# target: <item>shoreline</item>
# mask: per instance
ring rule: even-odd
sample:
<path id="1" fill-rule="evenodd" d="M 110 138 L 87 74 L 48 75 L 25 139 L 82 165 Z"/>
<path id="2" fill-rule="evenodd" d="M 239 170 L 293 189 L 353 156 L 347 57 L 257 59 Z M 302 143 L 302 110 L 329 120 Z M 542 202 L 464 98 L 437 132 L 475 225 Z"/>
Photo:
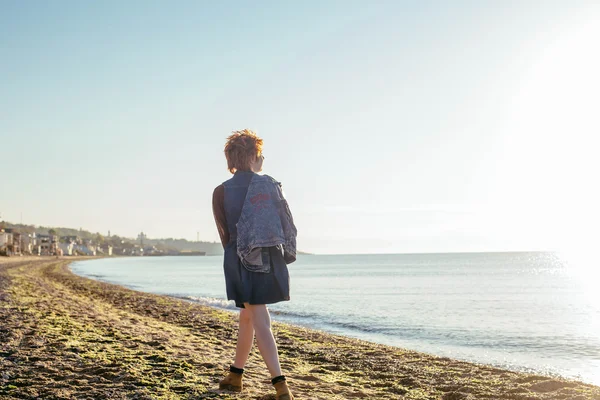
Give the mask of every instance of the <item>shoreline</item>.
<path id="1" fill-rule="evenodd" d="M 255 345 L 246 367 L 245 390 L 239 395 L 217 390 L 218 384 L 234 356 L 237 322 L 235 313 L 183 299 L 140 292 L 120 286 L 76 275 L 69 270 L 69 264 L 78 259 L 30 258 L 0 259 L 0 398 L 78 397 L 109 398 L 258 399 L 266 400 L 274 398 L 266 369 Z M 376 398 L 381 399 L 558 399 L 600 399 L 600 387 L 571 380 L 504 370 L 494 367 L 430 355 L 274 321 L 273 328 L 279 348 L 282 367 L 297 398 L 326 399 Z"/>
<path id="2" fill-rule="evenodd" d="M 544 334 L 554 335 L 553 331 L 533 329 L 530 335 L 519 335 L 518 330 L 530 331 L 537 324 L 529 322 L 529 318 L 519 321 L 520 328 L 514 327 L 515 342 L 508 342 L 513 338 L 501 329 L 502 335 L 497 335 L 498 331 L 480 323 L 465 324 L 465 320 L 458 320 L 458 325 L 464 328 L 460 336 L 454 333 L 451 327 L 454 319 L 442 327 L 426 315 L 421 317 L 414 315 L 413 325 L 403 323 L 393 324 L 385 320 L 387 313 L 380 312 L 387 306 L 371 303 L 372 311 L 383 318 L 380 322 L 364 323 L 365 311 L 357 312 L 357 318 L 346 316 L 344 310 L 337 307 L 334 298 L 326 302 L 321 299 L 317 309 L 310 299 L 294 297 L 304 303 L 284 302 L 270 306 L 272 320 L 329 333 L 423 353 L 512 371 L 573 380 L 600 386 L 599 374 L 594 364 L 594 347 L 586 346 L 587 352 L 578 357 L 569 350 L 588 343 L 578 337 L 568 338 L 559 344 L 555 341 L 545 341 Z M 153 266 L 149 273 L 152 278 L 144 277 L 144 269 L 136 267 L 124 278 L 120 270 L 128 262 L 122 258 L 114 262 L 102 260 L 97 265 L 90 261 L 76 262 L 70 265 L 74 273 L 84 277 L 124 286 L 130 289 L 168 296 L 227 311 L 239 311 L 231 302 L 223 298 L 220 279 L 215 280 L 213 268 L 208 272 L 212 278 L 204 283 L 203 275 L 190 271 L 193 275 L 192 281 L 203 283 L 188 285 L 189 279 L 177 272 L 171 277 L 167 263 Z M 202 268 L 217 261 L 202 260 Z M 297 287 L 293 290 L 297 296 L 305 288 Z M 419 319 L 427 320 L 426 325 L 432 327 L 430 332 Z M 423 328 L 424 332 L 414 332 L 413 326 Z M 161 284 L 173 278 L 177 284 Z M 397 298 L 399 306 L 403 306 L 403 299 Z M 331 314 L 330 306 L 340 314 Z M 571 321 L 577 326 L 581 325 L 578 320 Z M 488 335 L 497 336 L 497 343 Z M 536 335 L 542 336 L 542 341 L 536 340 Z M 469 326 L 472 331 L 463 327 Z"/>
<path id="3" fill-rule="evenodd" d="M 361 341 L 372 344 L 385 346 L 405 351 L 413 351 L 429 357 L 438 358 L 448 358 L 457 361 L 513 372 L 546 377 L 549 379 L 558 379 L 572 381 L 595 386 L 599 386 L 596 383 L 580 380 L 576 377 L 569 377 L 553 371 L 549 372 L 540 371 L 533 368 L 520 366 L 512 368 L 500 365 L 496 365 L 492 363 L 480 362 L 463 358 L 414 349 L 380 341 L 370 338 L 366 334 L 361 335 L 352 335 L 354 334 L 332 332 L 309 323 L 304 324 L 293 321 L 293 318 L 287 316 L 281 317 L 281 312 L 270 310 L 272 322 L 315 331 L 328 335 L 339 336 L 345 338 Z M 236 314 L 239 310 L 207 304 L 199 301 L 173 295 L 163 295 L 176 300 L 180 300 L 212 308 L 216 310 Z"/>

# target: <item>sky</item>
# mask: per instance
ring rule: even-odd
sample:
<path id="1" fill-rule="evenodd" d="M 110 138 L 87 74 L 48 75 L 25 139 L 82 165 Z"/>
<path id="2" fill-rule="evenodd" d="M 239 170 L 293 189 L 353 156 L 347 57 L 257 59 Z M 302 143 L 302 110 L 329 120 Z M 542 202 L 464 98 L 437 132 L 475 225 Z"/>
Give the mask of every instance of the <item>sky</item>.
<path id="1" fill-rule="evenodd" d="M 598 158 L 596 142 L 600 128 L 600 3 L 596 1 L 230 1 L 167 1 L 35 2 L 0 0 L 0 145 L 3 171 L 0 192 L 0 219 L 44 226 L 63 226 L 134 237 L 142 230 L 150 237 L 169 237 L 218 241 L 211 208 L 212 190 L 230 177 L 222 151 L 230 131 L 251 128 L 264 139 L 264 172 L 282 182 L 299 232 L 298 249 L 316 254 L 547 250 L 576 251 L 594 246 L 599 218 Z"/>

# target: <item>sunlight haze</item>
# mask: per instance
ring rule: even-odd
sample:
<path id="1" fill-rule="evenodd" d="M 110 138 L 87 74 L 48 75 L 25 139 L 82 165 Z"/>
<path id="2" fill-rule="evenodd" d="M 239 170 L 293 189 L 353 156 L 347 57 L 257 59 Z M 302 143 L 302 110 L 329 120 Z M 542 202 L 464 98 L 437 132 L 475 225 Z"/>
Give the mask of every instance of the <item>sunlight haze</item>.
<path id="1" fill-rule="evenodd" d="M 591 248 L 599 221 L 598 150 L 600 91 L 600 2 L 592 1 L 386 2 L 337 1 L 212 3 L 192 1 L 160 2 L 27 2 L 0 0 L 0 138 L 4 169 L 0 197 L 0 220 L 48 226 L 62 226 L 134 237 L 142 230 L 150 237 L 170 237 L 219 241 L 211 207 L 212 189 L 230 177 L 222 150 L 231 130 L 253 128 L 264 140 L 264 172 L 282 181 L 298 230 L 298 250 L 317 253 L 375 253 L 552 250 L 574 252 Z"/>

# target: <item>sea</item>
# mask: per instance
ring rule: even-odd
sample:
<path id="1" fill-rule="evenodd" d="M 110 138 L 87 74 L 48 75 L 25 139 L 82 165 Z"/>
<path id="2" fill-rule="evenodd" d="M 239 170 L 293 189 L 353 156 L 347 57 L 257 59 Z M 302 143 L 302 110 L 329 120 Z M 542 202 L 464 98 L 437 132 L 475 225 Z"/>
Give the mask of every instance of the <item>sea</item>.
<path id="1" fill-rule="evenodd" d="M 580 259 L 574 263 L 561 254 L 543 252 L 518 252 L 512 253 L 385 254 L 379 255 L 299 255 L 297 261 L 289 266 L 291 283 L 291 301 L 269 305 L 273 320 L 291 323 L 328 332 L 442 356 L 514 370 L 553 376 L 560 376 L 600 385 L 600 274 Z M 70 267 L 74 273 L 141 291 L 176 297 L 222 309 L 236 311 L 234 304 L 226 300 L 221 256 L 177 257 L 144 257 L 110 258 L 74 262 Z"/>

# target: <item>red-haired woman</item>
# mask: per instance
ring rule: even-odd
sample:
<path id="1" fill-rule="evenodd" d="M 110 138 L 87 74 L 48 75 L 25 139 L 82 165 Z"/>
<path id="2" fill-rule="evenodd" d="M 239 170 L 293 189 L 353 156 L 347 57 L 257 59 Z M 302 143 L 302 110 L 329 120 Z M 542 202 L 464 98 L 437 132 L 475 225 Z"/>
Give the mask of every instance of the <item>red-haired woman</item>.
<path id="1" fill-rule="evenodd" d="M 213 195 L 213 210 L 216 223 L 224 250 L 224 270 L 228 300 L 233 300 L 240 309 L 238 338 L 235 359 L 227 376 L 220 383 L 220 389 L 242 391 L 242 374 L 256 335 L 258 347 L 270 373 L 277 395 L 277 400 L 292 400 L 293 396 L 290 392 L 280 366 L 277 347 L 271 328 L 270 316 L 266 305 L 289 300 L 289 274 L 281 247 L 271 247 L 261 249 L 268 260 L 268 272 L 255 272 L 244 267 L 237 251 L 237 227 L 251 182 L 262 169 L 264 157 L 262 153 L 263 140 L 250 130 L 234 131 L 227 139 L 225 153 L 228 169 L 234 176 L 215 189 Z"/>

